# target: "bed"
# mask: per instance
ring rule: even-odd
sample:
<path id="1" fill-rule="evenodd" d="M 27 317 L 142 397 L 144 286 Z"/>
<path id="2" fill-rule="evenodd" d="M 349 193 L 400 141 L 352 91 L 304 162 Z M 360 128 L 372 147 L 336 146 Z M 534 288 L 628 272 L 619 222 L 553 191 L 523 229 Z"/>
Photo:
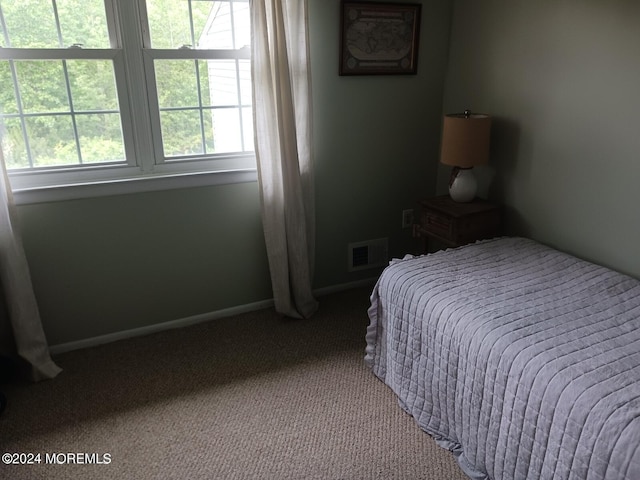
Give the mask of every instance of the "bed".
<path id="1" fill-rule="evenodd" d="M 392 261 L 381 275 L 371 295 L 365 360 L 372 370 L 397 396 L 401 407 L 442 446 L 454 452 L 463 471 L 473 479 L 513 480 L 528 479 L 640 479 L 640 281 L 524 238 L 504 237 L 425 255 Z"/>

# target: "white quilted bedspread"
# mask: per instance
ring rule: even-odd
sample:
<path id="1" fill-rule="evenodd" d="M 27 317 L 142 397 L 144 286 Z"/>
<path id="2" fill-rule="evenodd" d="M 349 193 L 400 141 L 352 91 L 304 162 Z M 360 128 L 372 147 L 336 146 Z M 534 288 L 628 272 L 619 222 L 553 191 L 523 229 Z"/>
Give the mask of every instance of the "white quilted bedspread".
<path id="1" fill-rule="evenodd" d="M 584 261 L 523 238 L 502 238 L 419 257 L 394 262 L 383 272 L 372 294 L 365 360 L 375 374 L 395 392 L 403 408 L 414 417 L 420 427 L 457 454 L 461 466 L 472 478 L 505 479 L 619 479 L 640 480 L 640 281 Z"/>

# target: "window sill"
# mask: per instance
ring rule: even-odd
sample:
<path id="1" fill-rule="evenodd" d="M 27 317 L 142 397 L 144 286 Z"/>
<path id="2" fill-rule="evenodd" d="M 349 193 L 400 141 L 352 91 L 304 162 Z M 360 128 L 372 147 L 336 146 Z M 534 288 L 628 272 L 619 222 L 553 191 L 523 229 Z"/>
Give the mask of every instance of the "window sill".
<path id="1" fill-rule="evenodd" d="M 14 189 L 13 194 L 16 205 L 20 205 L 61 201 L 86 198 L 118 195 L 175 189 L 252 182 L 257 181 L 257 172 L 255 168 L 247 168 L 245 169 L 223 170 L 206 172 L 148 175 L 114 180 L 78 183 L 74 184 Z"/>

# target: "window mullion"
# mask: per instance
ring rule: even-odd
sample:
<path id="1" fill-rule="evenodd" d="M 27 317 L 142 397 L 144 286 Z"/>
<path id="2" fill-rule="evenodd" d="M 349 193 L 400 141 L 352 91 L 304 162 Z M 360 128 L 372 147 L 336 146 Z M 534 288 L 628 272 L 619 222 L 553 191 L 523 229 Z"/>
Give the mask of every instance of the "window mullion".
<path id="1" fill-rule="evenodd" d="M 192 0 L 188 0 L 189 23 L 190 30 L 191 44 L 191 48 L 196 48 L 195 30 L 194 25 L 193 19 L 193 15 Z"/>
<path id="2" fill-rule="evenodd" d="M 153 55 L 147 50 L 143 52 L 144 62 L 144 69 L 146 86 L 147 90 L 148 112 L 152 129 L 151 134 L 152 141 L 156 155 L 154 158 L 155 163 L 163 163 L 164 160 L 162 140 L 160 115 L 160 111 L 157 88 L 155 78 L 155 68 Z"/>
<path id="3" fill-rule="evenodd" d="M 157 96 L 157 89 L 155 79 L 155 70 L 154 59 L 151 53 L 151 39 L 148 12 L 145 0 L 138 0 L 138 6 L 139 18 L 138 23 L 140 30 L 139 42 L 142 55 L 142 68 L 140 82 L 144 84 L 145 94 L 143 98 L 145 99 L 145 115 L 148 120 L 149 129 L 147 138 L 149 146 L 148 165 L 147 170 L 154 170 L 156 165 L 163 163 L 163 150 L 161 134 L 160 111 Z"/>
<path id="4" fill-rule="evenodd" d="M 0 24 L 2 28 L 5 43 L 5 47 L 11 47 L 10 37 L 9 37 L 6 23 L 2 7 L 0 4 Z"/>
<path id="5" fill-rule="evenodd" d="M 237 48 L 236 41 L 235 23 L 234 18 L 234 4 L 232 0 L 231 0 L 229 4 L 230 22 L 232 41 L 232 48 L 235 49 Z"/>
<path id="6" fill-rule="evenodd" d="M 61 29 L 60 22 L 57 5 L 56 0 L 52 0 L 52 6 L 55 22 L 56 29 L 58 40 L 59 47 L 62 48 L 64 47 L 62 34 Z"/>
<path id="7" fill-rule="evenodd" d="M 80 148 L 80 144 L 77 126 L 76 115 L 74 109 L 74 107 L 68 70 L 67 61 L 63 59 L 62 63 L 66 90 L 68 98 L 70 115 L 72 123 L 72 128 L 74 136 L 79 163 L 79 165 L 83 163 L 82 153 Z"/>
<path id="8" fill-rule="evenodd" d="M 151 40 L 149 22 L 149 18 L 147 9 L 146 4 L 146 0 L 137 0 L 138 9 L 139 15 L 139 26 L 141 33 L 142 48 L 146 49 L 151 48 Z"/>
<path id="9" fill-rule="evenodd" d="M 238 116 L 240 135 L 241 146 L 243 151 L 244 151 L 246 147 L 245 143 L 244 126 L 243 115 L 244 117 L 241 93 L 241 81 L 239 64 L 239 60 L 237 58 L 234 63 L 236 74 L 236 82 L 238 105 Z M 230 1 L 230 11 L 232 43 L 232 48 L 237 49 L 236 40 L 236 29 L 234 13 L 235 7 L 234 1 Z"/>
<path id="10" fill-rule="evenodd" d="M 29 137 L 27 134 L 27 130 L 23 106 L 22 97 L 18 87 L 18 79 L 14 60 L 10 60 L 9 63 L 14 89 L 14 93 L 16 97 L 17 106 L 20 122 L 22 136 L 25 144 L 26 153 L 30 168 L 34 167 L 32 152 Z"/>
<path id="11" fill-rule="evenodd" d="M 204 115 L 202 98 L 202 94 L 200 74 L 200 63 L 198 59 L 195 59 L 194 62 L 196 78 L 197 93 L 200 125 L 201 145 L 203 154 L 207 154 L 206 141 L 206 136 L 204 122 Z M 191 41 L 192 48 L 196 48 L 195 30 L 193 16 L 192 0 L 188 1 L 189 22 Z"/>
<path id="12" fill-rule="evenodd" d="M 68 65 L 66 60 L 62 60 L 62 65 L 66 92 L 69 105 L 69 109 L 76 151 L 78 159 L 78 164 L 83 165 L 83 159 L 80 144 L 76 116 L 75 114 L 68 69 Z M 60 48 L 64 48 L 64 44 L 61 27 L 57 4 L 56 0 L 52 0 L 52 7 L 54 15 L 56 29 L 58 40 L 58 45 Z"/>
<path id="13" fill-rule="evenodd" d="M 122 48 L 122 36 L 118 19 L 120 14 L 118 9 L 117 0 L 104 0 L 105 11 L 110 45 L 112 49 L 117 49 Z"/>
<path id="14" fill-rule="evenodd" d="M 243 116 L 244 118 L 243 107 L 242 95 L 241 86 L 241 76 L 239 64 L 239 60 L 235 60 L 236 79 L 237 97 L 239 116 L 239 123 L 240 135 L 242 150 L 245 151 L 246 147 L 245 142 L 244 127 L 244 123 Z"/>
<path id="15" fill-rule="evenodd" d="M 152 172 L 154 164 L 154 147 L 152 135 L 151 116 L 148 103 L 147 78 L 146 62 L 144 61 L 142 37 L 144 28 L 142 24 L 146 19 L 143 8 L 144 1 L 118 0 L 119 28 L 122 36 L 121 40 L 123 45 L 123 70 L 117 78 L 118 92 L 127 92 L 127 95 L 120 95 L 121 101 L 127 102 L 131 115 L 135 117 L 135 123 L 131 119 L 127 121 L 135 139 L 132 156 L 129 152 L 128 157 L 133 157 L 143 172 Z"/>

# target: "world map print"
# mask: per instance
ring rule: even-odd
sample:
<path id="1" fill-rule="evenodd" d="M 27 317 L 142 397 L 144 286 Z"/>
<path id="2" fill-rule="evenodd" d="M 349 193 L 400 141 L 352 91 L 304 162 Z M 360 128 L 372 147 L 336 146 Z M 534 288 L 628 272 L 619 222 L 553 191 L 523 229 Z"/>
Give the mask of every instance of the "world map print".
<path id="1" fill-rule="evenodd" d="M 417 20 L 415 10 L 397 7 L 388 9 L 382 8 L 368 8 L 355 6 L 347 9 L 343 14 L 343 38 L 342 69 L 348 74 L 348 70 L 368 69 L 386 69 L 407 70 L 415 69 L 415 56 L 417 33 Z"/>

